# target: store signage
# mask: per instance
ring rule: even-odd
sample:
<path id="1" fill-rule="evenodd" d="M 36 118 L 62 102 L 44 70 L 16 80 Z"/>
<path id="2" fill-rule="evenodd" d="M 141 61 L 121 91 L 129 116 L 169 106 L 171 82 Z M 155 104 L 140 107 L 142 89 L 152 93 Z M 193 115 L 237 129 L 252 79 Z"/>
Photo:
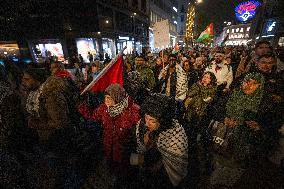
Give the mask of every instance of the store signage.
<path id="1" fill-rule="evenodd" d="M 246 22 L 254 18 L 254 17 L 256 13 L 257 8 L 261 5 L 261 3 L 257 1 L 246 1 L 248 2 L 239 3 L 235 9 L 236 18 L 240 21 L 242 22 Z"/>
<path id="2" fill-rule="evenodd" d="M 266 20 L 263 28 L 262 35 L 263 36 L 271 36 L 275 35 L 276 32 L 278 28 L 278 21 L 275 19 L 269 19 L 267 20 Z"/>
<path id="3" fill-rule="evenodd" d="M 272 22 L 269 26 L 268 24 L 267 31 L 270 32 L 274 30 L 272 29 L 274 29 L 276 25 L 276 21 Z"/>
<path id="4" fill-rule="evenodd" d="M 125 40 L 129 41 L 130 40 L 129 37 L 125 37 L 119 36 L 119 40 Z"/>

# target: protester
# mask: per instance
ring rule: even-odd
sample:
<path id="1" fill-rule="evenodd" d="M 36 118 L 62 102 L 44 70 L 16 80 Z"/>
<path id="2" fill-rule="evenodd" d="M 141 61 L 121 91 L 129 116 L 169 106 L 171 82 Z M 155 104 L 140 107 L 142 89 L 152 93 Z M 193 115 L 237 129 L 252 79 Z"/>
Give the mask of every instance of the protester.
<path id="1" fill-rule="evenodd" d="M 105 98 L 104 103 L 94 110 L 89 109 L 88 105 L 85 103 L 80 106 L 79 110 L 86 119 L 90 119 L 97 122 L 101 122 L 103 126 L 103 138 L 104 156 L 110 169 L 114 171 L 114 174 L 118 182 L 123 183 L 128 176 L 129 158 L 130 156 L 127 144 L 130 136 L 130 132 L 132 127 L 136 125 L 140 118 L 140 109 L 138 105 L 134 103 L 131 97 L 127 95 L 123 87 L 118 84 L 113 84 L 108 87 L 105 91 Z"/>
<path id="2" fill-rule="evenodd" d="M 180 186 L 187 173 L 188 143 L 186 134 L 183 128 L 178 122 L 179 121 L 173 119 L 174 111 L 174 104 L 166 96 L 158 95 L 154 95 L 145 101 L 141 108 L 142 114 L 142 118 L 133 130 L 135 141 L 135 150 L 131 157 L 130 161 L 134 165 L 139 165 L 142 173 L 140 176 L 138 183 L 139 188 L 174 188 Z"/>

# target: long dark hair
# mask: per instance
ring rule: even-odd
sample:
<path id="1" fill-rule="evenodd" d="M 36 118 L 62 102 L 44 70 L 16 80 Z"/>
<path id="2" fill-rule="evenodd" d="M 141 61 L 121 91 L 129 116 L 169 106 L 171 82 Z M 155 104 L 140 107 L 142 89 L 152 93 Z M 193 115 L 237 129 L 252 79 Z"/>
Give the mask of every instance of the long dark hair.
<path id="1" fill-rule="evenodd" d="M 214 87 L 217 86 L 217 81 L 216 76 L 211 72 L 208 71 L 204 72 L 200 80 L 201 81 L 203 77 L 207 74 L 211 75 L 210 76 L 211 82 L 210 81 L 210 86 Z"/>

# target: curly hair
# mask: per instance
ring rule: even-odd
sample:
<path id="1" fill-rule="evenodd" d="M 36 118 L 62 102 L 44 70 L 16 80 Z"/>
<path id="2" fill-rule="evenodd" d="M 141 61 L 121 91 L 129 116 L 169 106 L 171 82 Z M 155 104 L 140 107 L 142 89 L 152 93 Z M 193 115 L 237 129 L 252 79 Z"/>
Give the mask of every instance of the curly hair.
<path id="1" fill-rule="evenodd" d="M 151 116 L 155 118 L 159 121 L 160 125 L 159 131 L 162 131 L 171 127 L 172 123 L 173 118 L 174 120 L 175 115 L 176 105 L 175 100 L 164 95 L 160 94 L 153 94 L 148 98 L 147 98 L 141 106 L 141 113 L 143 118 L 146 114 Z"/>
<path id="2" fill-rule="evenodd" d="M 217 86 L 217 81 L 216 76 L 211 72 L 208 71 L 204 72 L 201 78 L 201 81 L 203 77 L 207 74 L 211 75 L 210 76 L 210 80 L 211 79 L 210 85 L 214 87 L 215 86 Z"/>

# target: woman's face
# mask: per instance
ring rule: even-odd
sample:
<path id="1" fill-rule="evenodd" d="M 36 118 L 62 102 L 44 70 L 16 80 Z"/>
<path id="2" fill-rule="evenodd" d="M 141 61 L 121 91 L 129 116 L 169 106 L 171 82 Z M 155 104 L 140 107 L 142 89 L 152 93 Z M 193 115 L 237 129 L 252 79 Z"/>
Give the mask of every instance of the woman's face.
<path id="1" fill-rule="evenodd" d="M 162 65 L 162 61 L 161 58 L 158 58 L 156 61 L 156 65 L 159 65 L 157 66 Z"/>
<path id="2" fill-rule="evenodd" d="M 260 86 L 260 83 L 257 81 L 253 79 L 248 79 L 250 80 L 244 81 L 244 83 L 242 85 L 242 91 L 247 95 L 253 94 Z"/>
<path id="3" fill-rule="evenodd" d="M 108 107 L 116 105 L 115 104 L 115 102 L 110 95 L 105 95 L 105 100 L 104 98 L 105 103 Z"/>
<path id="4" fill-rule="evenodd" d="M 96 73 L 98 71 L 98 67 L 95 65 L 94 65 L 90 68 L 92 68 L 92 73 Z"/>
<path id="5" fill-rule="evenodd" d="M 205 74 L 202 78 L 201 83 L 205 86 L 209 85 L 211 82 L 211 78 L 210 74 L 206 73 L 208 74 Z"/>
<path id="6" fill-rule="evenodd" d="M 145 122 L 147 127 L 150 132 L 154 131 L 158 129 L 160 125 L 159 121 L 155 118 L 149 115 L 145 114 Z"/>

